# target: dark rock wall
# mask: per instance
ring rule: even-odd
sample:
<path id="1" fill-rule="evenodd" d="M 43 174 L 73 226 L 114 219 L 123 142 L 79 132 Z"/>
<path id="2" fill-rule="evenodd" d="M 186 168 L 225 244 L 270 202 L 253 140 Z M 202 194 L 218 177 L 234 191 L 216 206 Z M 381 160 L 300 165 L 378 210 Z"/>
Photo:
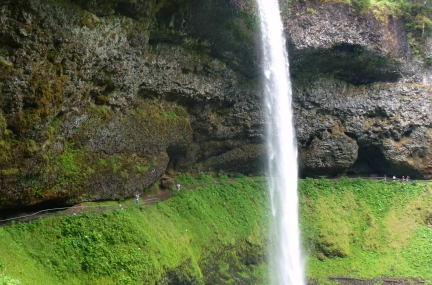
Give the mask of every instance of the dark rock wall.
<path id="1" fill-rule="evenodd" d="M 368 85 L 355 86 L 339 80 L 322 78 L 317 80 L 313 79 L 301 82 L 296 82 L 295 91 L 297 104 L 295 110 L 297 121 L 298 139 L 301 149 L 301 166 L 307 172 L 324 173 L 328 172 L 335 174 L 342 173 L 381 174 L 418 177 L 431 175 L 430 160 L 432 139 L 431 135 L 431 87 L 412 83 L 376 83 Z"/>
<path id="2" fill-rule="evenodd" d="M 396 18 L 389 11 L 381 10 L 365 13 L 343 4 L 329 4 L 325 6 L 312 3 L 301 2 L 291 5 L 290 16 L 285 18 L 287 35 L 290 41 L 290 57 L 293 80 L 297 133 L 300 151 L 300 165 L 303 175 L 339 174 L 343 173 L 368 175 L 375 174 L 432 178 L 431 159 L 431 131 L 432 97 L 431 88 L 432 80 L 431 67 L 427 65 L 417 56 L 413 56 L 403 18 Z M 422 39 L 427 50 L 430 38 Z"/>
<path id="3" fill-rule="evenodd" d="M 2 1 L 1 20 L 1 120 L 2 140 L 0 206 L 5 207 L 33 204 L 48 200 L 72 203 L 84 200 L 119 198 L 143 191 L 156 182 L 166 172 L 174 174 L 178 171 L 202 171 L 258 173 L 261 169 L 256 161 L 262 154 L 262 114 L 257 81 L 231 68 L 228 64 L 212 54 L 211 45 L 204 39 L 188 36 L 186 18 L 187 11 L 174 2 L 167 3 L 114 1 L 104 6 L 97 2 L 77 2 L 78 6 L 67 1 Z"/>
<path id="4" fill-rule="evenodd" d="M 0 179 L 0 208 L 49 202 L 68 203 L 98 199 L 115 199 L 143 191 L 155 183 L 165 172 L 174 175 L 180 171 L 254 174 L 263 173 L 264 141 L 264 120 L 260 84 L 258 18 L 250 1 L 159 1 L 101 0 L 87 1 L 45 0 L 5 0 L 0 3 Z M 352 7 L 341 4 L 320 5 L 300 2 L 287 8 L 282 6 L 288 39 L 293 80 L 296 123 L 302 175 L 322 175 L 348 173 L 380 173 L 432 177 L 430 161 L 431 123 L 431 70 L 411 54 L 403 19 L 386 14 L 361 13 Z"/>

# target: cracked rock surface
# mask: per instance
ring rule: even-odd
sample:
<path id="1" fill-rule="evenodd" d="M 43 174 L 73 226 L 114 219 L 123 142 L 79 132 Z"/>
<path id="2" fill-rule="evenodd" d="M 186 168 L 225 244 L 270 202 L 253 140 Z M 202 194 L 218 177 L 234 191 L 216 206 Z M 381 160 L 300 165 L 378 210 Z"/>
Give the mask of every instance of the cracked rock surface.
<path id="1" fill-rule="evenodd" d="M 169 1 L 144 0 L 140 1 L 115 0 L 79 1 L 4 0 L 0 5 L 0 209 L 45 203 L 66 204 L 92 200 L 130 197 L 151 187 L 164 186 L 159 179 L 164 175 L 174 176 L 180 172 L 228 174 L 263 174 L 265 153 L 265 120 L 259 68 L 259 36 L 254 13 L 243 13 L 254 6 L 239 7 L 230 2 L 185 0 Z M 432 70 L 417 57 L 412 56 L 403 19 L 397 19 L 388 14 L 361 13 L 347 4 L 325 3 L 320 7 L 313 3 L 303 2 L 283 10 L 291 64 L 293 99 L 301 175 L 379 174 L 431 178 L 432 104 Z M 431 37 L 424 37 L 426 56 L 431 54 Z"/>

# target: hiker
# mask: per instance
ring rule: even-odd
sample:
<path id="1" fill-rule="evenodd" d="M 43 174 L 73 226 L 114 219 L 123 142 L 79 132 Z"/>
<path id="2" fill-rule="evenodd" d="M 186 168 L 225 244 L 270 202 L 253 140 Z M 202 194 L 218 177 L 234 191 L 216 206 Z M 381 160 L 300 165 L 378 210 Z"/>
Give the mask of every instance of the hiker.
<path id="1" fill-rule="evenodd" d="M 393 179 L 394 182 L 396 180 L 396 176 L 394 174 Z"/>
<path id="2" fill-rule="evenodd" d="M 406 181 L 408 184 L 410 182 L 410 178 L 411 177 L 407 176 Z"/>
<path id="3" fill-rule="evenodd" d="M 387 177 L 386 179 L 386 174 L 384 174 L 384 179 L 382 180 L 386 181 Z"/>
<path id="4" fill-rule="evenodd" d="M 177 192 L 180 192 L 181 184 L 176 184 L 176 188 Z"/>
<path id="5" fill-rule="evenodd" d="M 402 177 L 402 183 L 406 182 L 405 181 L 405 177 L 403 175 Z"/>
<path id="6" fill-rule="evenodd" d="M 139 194 L 137 194 L 135 195 L 136 201 L 136 205 L 140 204 L 139 203 Z"/>

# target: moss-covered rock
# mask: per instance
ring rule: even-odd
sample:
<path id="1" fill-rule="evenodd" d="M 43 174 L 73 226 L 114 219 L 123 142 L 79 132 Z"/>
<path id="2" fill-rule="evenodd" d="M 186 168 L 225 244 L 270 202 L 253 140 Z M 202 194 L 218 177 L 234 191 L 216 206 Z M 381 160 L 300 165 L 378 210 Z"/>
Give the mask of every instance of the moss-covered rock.
<path id="1" fill-rule="evenodd" d="M 0 23 L 0 167 L 3 199 L 3 207 L 33 204 L 48 200 L 64 203 L 88 199 L 101 199 L 127 196 L 156 182 L 165 172 L 204 171 L 232 174 L 239 172 L 247 174 L 263 172 L 265 121 L 260 84 L 259 54 L 259 18 L 255 1 L 206 1 L 184 0 L 168 1 L 96 0 L 92 1 L 70 0 L 28 1 L 21 0 L 1 2 Z M 402 9 L 395 14 L 388 6 L 374 6 L 361 0 L 348 3 L 289 2 L 281 4 L 293 75 L 295 118 L 304 175 L 332 174 L 341 172 L 366 173 L 381 172 L 430 178 L 430 121 L 422 115 L 429 112 L 432 72 L 426 60 L 430 57 L 428 7 L 422 8 L 411 4 L 412 11 Z M 328 139 L 321 138 L 330 129 L 334 132 Z M 99 165 L 99 160 L 110 161 L 107 166 Z M 135 170 L 139 168 L 141 172 L 138 179 Z M 110 164 L 122 166 L 115 170 Z"/>
<path id="2" fill-rule="evenodd" d="M 186 37 L 183 33 L 188 29 L 193 30 L 192 18 L 187 18 L 186 1 L 58 1 L 9 2 L 2 2 L 2 39 L 0 48 L 1 60 L 0 67 L 4 72 L 1 78 L 1 151 L 2 207 L 31 205 L 46 201 L 61 203 L 72 203 L 85 200 L 127 197 L 152 185 L 166 172 L 192 170 L 198 159 L 205 163 L 210 157 L 222 154 L 215 142 L 225 144 L 223 153 L 253 143 L 253 136 L 243 136 L 243 130 L 251 128 L 259 134 L 260 109 L 252 103 L 244 104 L 243 99 L 257 97 L 256 83 L 227 66 L 226 62 L 212 56 L 209 42 L 196 33 Z M 230 12 L 230 3 L 224 3 L 224 11 Z M 229 172 L 241 172 L 240 168 L 233 167 Z M 236 158 L 230 154 L 230 160 L 236 165 Z M 216 170 L 208 162 L 208 171 Z M 248 120 L 248 127 L 239 122 Z M 240 154 L 237 161 L 245 161 Z"/>

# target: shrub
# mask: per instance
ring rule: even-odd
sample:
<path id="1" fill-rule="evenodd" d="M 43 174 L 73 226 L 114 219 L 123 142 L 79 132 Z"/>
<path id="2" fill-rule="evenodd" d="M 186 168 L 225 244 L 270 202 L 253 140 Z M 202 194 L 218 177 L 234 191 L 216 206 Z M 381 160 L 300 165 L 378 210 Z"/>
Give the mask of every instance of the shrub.
<path id="1" fill-rule="evenodd" d="M 197 183 L 197 181 L 193 178 L 192 177 L 189 173 L 183 173 L 179 175 L 175 178 L 176 183 L 182 184 L 183 186 L 187 186 L 192 185 Z"/>

